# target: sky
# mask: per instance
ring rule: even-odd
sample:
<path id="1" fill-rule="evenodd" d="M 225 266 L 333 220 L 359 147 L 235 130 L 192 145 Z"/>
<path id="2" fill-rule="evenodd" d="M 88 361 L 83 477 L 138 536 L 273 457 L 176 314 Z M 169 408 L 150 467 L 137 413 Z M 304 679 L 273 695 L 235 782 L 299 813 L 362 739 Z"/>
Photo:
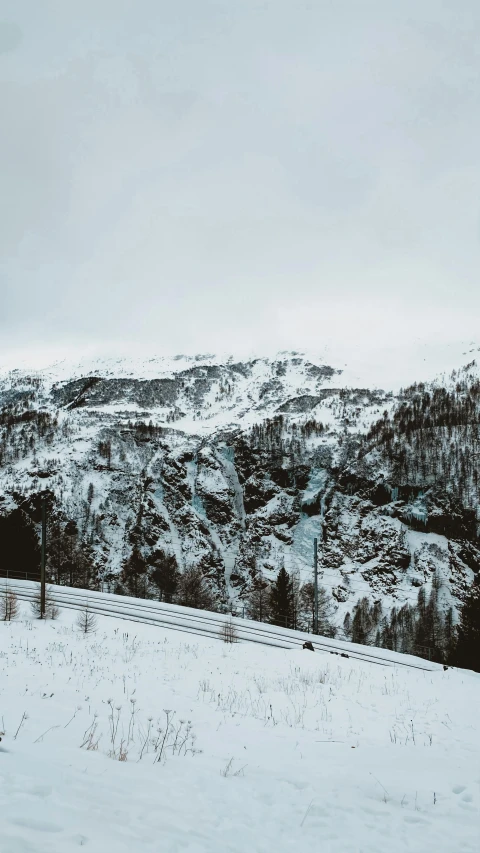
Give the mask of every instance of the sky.
<path id="1" fill-rule="evenodd" d="M 0 6 L 0 347 L 2 355 L 40 361 L 64 355 L 145 352 L 159 353 L 331 348 L 343 352 L 435 346 L 480 338 L 480 4 L 475 0 L 242 0 L 3 0 Z"/>

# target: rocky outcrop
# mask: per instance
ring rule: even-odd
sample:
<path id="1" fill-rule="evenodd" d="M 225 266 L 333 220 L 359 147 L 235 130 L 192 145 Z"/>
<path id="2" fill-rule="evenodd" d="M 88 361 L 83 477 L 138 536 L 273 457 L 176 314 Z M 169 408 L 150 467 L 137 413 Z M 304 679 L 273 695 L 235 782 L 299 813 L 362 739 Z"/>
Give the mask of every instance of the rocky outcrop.
<path id="1" fill-rule="evenodd" d="M 336 601 L 338 620 L 360 595 L 381 598 L 385 606 L 411 599 L 420 585 L 429 585 L 435 573 L 443 580 L 446 598 L 454 604 L 460 601 L 479 567 L 478 484 L 472 471 L 469 503 L 456 486 L 455 475 L 437 482 L 430 475 L 429 454 L 440 454 L 438 435 L 425 432 L 422 444 L 407 431 L 415 418 L 405 415 L 406 399 L 417 419 L 426 402 L 417 407 L 414 394 L 403 393 L 399 398 L 379 390 L 341 388 L 341 371 L 292 355 L 277 360 L 257 359 L 243 363 L 196 364 L 168 375 L 151 378 L 112 375 L 100 365 L 96 374 L 52 381 L 44 377 L 11 374 L 0 381 L 0 513 L 7 514 L 47 490 L 59 522 L 74 521 L 100 579 L 115 578 L 135 547 L 149 565 L 160 552 L 175 556 L 179 569 L 199 567 L 219 600 L 225 603 L 244 599 L 259 575 L 271 581 L 281 565 L 304 580 L 311 578 L 314 537 L 318 539 L 321 581 Z M 451 432 L 450 441 L 466 441 L 464 433 Z M 456 470 L 450 447 L 449 470 Z"/>

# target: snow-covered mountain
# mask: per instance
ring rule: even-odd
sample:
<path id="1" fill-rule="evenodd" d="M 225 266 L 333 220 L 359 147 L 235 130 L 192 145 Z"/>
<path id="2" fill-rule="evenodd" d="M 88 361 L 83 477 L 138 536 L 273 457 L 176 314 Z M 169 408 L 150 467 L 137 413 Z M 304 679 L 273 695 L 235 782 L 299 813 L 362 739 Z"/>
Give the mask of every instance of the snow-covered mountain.
<path id="1" fill-rule="evenodd" d="M 40 493 L 48 492 L 51 533 L 50 569 L 57 577 L 68 572 L 68 547 L 61 538 L 68 529 L 88 554 L 90 582 L 116 579 L 134 549 L 148 565 L 142 588 L 148 592 L 150 572 L 162 557 L 174 556 L 180 570 L 199 567 L 220 604 L 242 606 L 260 577 L 272 581 L 281 565 L 304 581 L 311 579 L 314 537 L 318 537 L 321 582 L 334 598 L 337 624 L 361 596 L 381 600 L 386 609 L 416 600 L 419 586 L 430 588 L 434 575 L 440 580 L 442 607 L 458 604 L 478 569 L 478 429 L 480 405 L 478 370 L 471 352 L 466 367 L 436 375 L 417 375 L 418 384 L 405 390 L 374 387 L 364 371 L 329 364 L 325 359 L 289 352 L 270 358 L 234 359 L 209 356 L 139 359 L 101 359 L 74 365 L 64 362 L 42 370 L 8 370 L 0 376 L 0 510 L 6 518 L 20 505 L 37 523 Z"/>

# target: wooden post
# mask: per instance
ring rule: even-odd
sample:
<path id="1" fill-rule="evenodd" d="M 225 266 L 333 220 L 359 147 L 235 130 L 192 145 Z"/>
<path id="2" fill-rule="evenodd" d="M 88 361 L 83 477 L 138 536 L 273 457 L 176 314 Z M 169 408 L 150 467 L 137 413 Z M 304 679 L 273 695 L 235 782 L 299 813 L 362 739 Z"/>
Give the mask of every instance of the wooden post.
<path id="1" fill-rule="evenodd" d="M 46 605 L 45 572 L 46 556 L 46 502 L 44 497 L 42 500 L 42 525 L 41 548 L 41 575 L 40 579 L 41 585 L 40 608 L 40 617 L 45 619 Z"/>

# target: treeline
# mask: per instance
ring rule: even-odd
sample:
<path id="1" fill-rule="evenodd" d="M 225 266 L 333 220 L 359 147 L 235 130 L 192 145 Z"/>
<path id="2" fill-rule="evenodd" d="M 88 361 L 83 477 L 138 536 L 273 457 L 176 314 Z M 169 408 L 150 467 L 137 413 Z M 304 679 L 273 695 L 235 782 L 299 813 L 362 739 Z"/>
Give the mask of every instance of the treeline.
<path id="1" fill-rule="evenodd" d="M 180 572 L 176 557 L 161 549 L 155 549 L 146 559 L 138 548 L 134 546 L 130 555 L 123 563 L 121 572 L 114 585 L 115 592 L 136 597 L 155 599 L 198 609 L 216 611 L 218 606 L 217 599 L 200 567 L 196 566 L 186 568 L 183 572 Z"/>
<path id="2" fill-rule="evenodd" d="M 314 585 L 310 581 L 301 585 L 298 574 L 289 574 L 284 567 L 281 567 L 274 582 L 269 582 L 260 574 L 254 579 L 251 589 L 244 598 L 246 615 L 251 619 L 293 629 L 309 632 L 314 631 L 315 613 Z M 318 591 L 318 633 L 330 637 L 335 636 L 336 630 L 331 620 L 334 610 L 333 602 L 325 589 L 321 586 Z"/>
<path id="3" fill-rule="evenodd" d="M 424 587 L 420 587 L 415 605 L 406 604 L 385 614 L 380 601 L 371 602 L 367 597 L 360 598 L 352 612 L 346 614 L 343 625 L 344 636 L 350 641 L 414 655 L 444 663 L 480 671 L 480 576 L 476 579 L 461 608 L 459 621 L 456 625 L 452 608 L 444 609 L 440 606 L 441 580 L 435 573 L 428 598 Z M 136 545 L 123 563 L 120 574 L 106 578 L 112 592 L 143 598 L 150 598 L 204 610 L 220 610 L 218 598 L 200 566 L 192 566 L 181 572 L 175 556 L 160 549 L 153 550 L 146 558 Z M 298 575 L 288 573 L 282 566 L 272 583 L 258 573 L 244 598 L 245 614 L 251 619 L 301 631 L 313 632 L 315 616 L 314 586 L 311 582 L 301 584 Z M 49 519 L 47 537 L 47 580 L 57 584 L 90 589 L 99 588 L 99 575 L 91 546 L 85 543 L 75 522 L 51 513 Z M 18 509 L 0 519 L 0 576 L 26 576 L 38 580 L 40 565 L 39 523 L 39 506 L 31 506 L 28 513 Z M 334 638 L 337 630 L 332 621 L 334 610 L 333 602 L 326 590 L 320 586 L 318 597 L 318 634 Z"/>
<path id="4" fill-rule="evenodd" d="M 92 550 L 81 538 L 75 521 L 66 519 L 52 512 L 49 506 L 47 529 L 46 577 L 48 581 L 58 584 L 88 588 L 98 585 Z M 32 504 L 27 512 L 19 508 L 7 515 L 0 517 L 0 576 L 22 577 L 26 579 L 38 580 L 40 572 L 40 525 L 41 517 L 40 502 Z"/>
<path id="5" fill-rule="evenodd" d="M 75 587 L 87 588 L 98 588 L 98 574 L 91 545 L 85 542 L 79 531 L 76 521 L 54 518 L 49 521 L 47 529 L 47 558 L 46 567 L 49 577 L 53 583 Z"/>
<path id="6" fill-rule="evenodd" d="M 478 502 L 480 442 L 480 381 L 468 382 L 462 381 L 452 391 L 442 387 L 427 388 L 423 385 L 415 385 L 403 392 L 403 399 L 391 416 L 385 411 L 383 418 L 372 425 L 361 446 L 361 455 L 365 456 L 374 448 L 380 449 L 391 465 L 392 475 L 398 483 L 422 485 L 435 484 L 456 494 L 465 506 L 471 506 Z"/>
<path id="7" fill-rule="evenodd" d="M 301 424 L 300 423 L 299 429 L 302 437 L 309 438 L 313 435 L 317 436 L 321 435 L 329 429 L 323 423 L 312 418 Z M 294 427 L 297 425 L 293 424 L 292 426 Z"/>
<path id="8" fill-rule="evenodd" d="M 165 426 L 159 425 L 155 425 L 151 419 L 148 423 L 140 420 L 135 422 L 128 420 L 127 427 L 133 434 L 136 441 L 147 441 L 165 434 Z"/>
<path id="9" fill-rule="evenodd" d="M 135 597 L 152 598 L 185 606 L 215 611 L 219 609 L 218 601 L 200 567 L 191 567 L 180 573 L 175 556 L 158 549 L 145 558 L 138 548 L 134 547 L 130 555 L 125 561 L 115 586 L 115 591 Z M 312 583 L 300 584 L 298 576 L 289 574 L 282 566 L 274 582 L 270 582 L 261 576 L 257 576 L 250 590 L 243 598 L 242 612 L 250 619 L 297 630 L 312 632 L 314 623 L 314 589 Z M 334 611 L 333 603 L 325 589 L 320 588 L 318 598 L 318 633 L 327 636 L 335 636 L 335 629 L 330 619 Z"/>
<path id="10" fill-rule="evenodd" d="M 45 411 L 30 408 L 28 404 L 20 406 L 14 405 L 5 406 L 0 412 L 0 427 L 4 427 L 7 433 L 15 426 L 30 423 L 34 424 L 39 435 L 43 437 L 49 429 L 57 427 L 58 421 L 57 416 Z"/>
<path id="11" fill-rule="evenodd" d="M 399 608 L 394 608 L 384 615 L 380 601 L 372 602 L 366 597 L 359 599 L 352 612 L 346 614 L 343 626 L 344 636 L 352 642 L 379 647 L 417 656 L 446 664 L 469 668 L 480 672 L 480 582 L 475 582 L 461 609 L 459 623 L 455 624 L 452 607 L 442 611 L 439 605 L 440 579 L 436 574 L 433 579 L 431 592 L 427 598 L 424 587 L 419 588 L 416 605 L 406 604 Z"/>
<path id="12" fill-rule="evenodd" d="M 300 424 L 286 420 L 281 414 L 258 424 L 254 424 L 250 431 L 250 446 L 254 449 L 261 449 L 269 452 L 286 450 L 292 441 L 301 442 L 313 435 L 321 435 L 329 429 L 323 423 L 312 418 Z"/>
<path id="13" fill-rule="evenodd" d="M 270 452 L 274 451 L 281 452 L 284 450 L 284 444 L 285 422 L 282 415 L 278 415 L 271 419 L 265 419 L 262 423 L 253 425 L 250 432 L 250 446 L 255 449 L 261 449 Z"/>
<path id="14" fill-rule="evenodd" d="M 403 392 L 404 398 L 390 418 L 387 413 L 383 419 L 372 425 L 366 439 L 387 442 L 396 436 L 403 435 L 408 441 L 415 432 L 446 427 L 448 431 L 456 427 L 475 427 L 480 423 L 480 381 L 475 381 L 469 385 L 457 384 L 456 389 L 450 391 L 443 387 L 436 387 L 427 391 L 423 385 L 415 385 Z"/>
<path id="15" fill-rule="evenodd" d="M 48 444 L 52 442 L 58 427 L 58 417 L 46 411 L 42 411 L 31 408 L 27 406 L 5 406 L 0 413 L 0 467 L 27 457 L 35 453 L 36 447 L 38 441 Z"/>

